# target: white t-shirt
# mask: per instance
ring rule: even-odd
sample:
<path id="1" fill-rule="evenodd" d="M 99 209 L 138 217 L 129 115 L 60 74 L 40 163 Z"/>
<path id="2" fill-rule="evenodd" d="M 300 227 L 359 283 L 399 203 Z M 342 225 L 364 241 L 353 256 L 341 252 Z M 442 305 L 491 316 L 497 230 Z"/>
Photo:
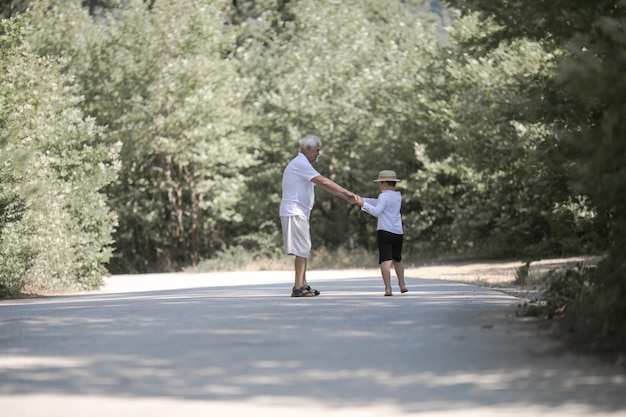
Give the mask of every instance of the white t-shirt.
<path id="1" fill-rule="evenodd" d="M 402 224 L 400 211 L 402 201 L 401 192 L 390 190 L 384 190 L 379 194 L 378 199 L 364 198 L 364 203 L 361 209 L 366 212 L 378 218 L 377 230 L 382 230 L 397 234 L 403 234 Z"/>
<path id="2" fill-rule="evenodd" d="M 314 183 L 310 180 L 321 175 L 313 167 L 305 155 L 299 152 L 297 156 L 289 162 L 283 173 L 282 184 L 282 197 L 280 207 L 280 217 L 299 215 L 309 217 L 311 211 L 314 203 Z"/>

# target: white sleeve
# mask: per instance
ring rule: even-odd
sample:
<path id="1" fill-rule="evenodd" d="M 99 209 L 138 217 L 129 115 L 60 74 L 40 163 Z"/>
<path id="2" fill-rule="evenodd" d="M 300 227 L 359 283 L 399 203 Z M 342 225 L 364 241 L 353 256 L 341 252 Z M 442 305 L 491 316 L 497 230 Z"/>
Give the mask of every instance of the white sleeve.
<path id="1" fill-rule="evenodd" d="M 378 202 L 378 200 L 374 198 L 368 198 L 364 197 L 363 199 L 364 203 L 366 203 L 372 206 L 376 206 Z"/>
<path id="2" fill-rule="evenodd" d="M 383 196 L 381 195 L 379 199 L 364 198 L 364 204 L 361 209 L 361 210 L 366 212 L 371 215 L 377 217 L 382 213 L 384 209 L 385 203 Z"/>

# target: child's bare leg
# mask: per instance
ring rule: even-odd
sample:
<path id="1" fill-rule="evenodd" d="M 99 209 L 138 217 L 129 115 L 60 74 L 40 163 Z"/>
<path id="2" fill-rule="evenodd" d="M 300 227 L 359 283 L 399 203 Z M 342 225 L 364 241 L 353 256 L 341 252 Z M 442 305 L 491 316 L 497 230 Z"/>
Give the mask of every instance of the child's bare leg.
<path id="1" fill-rule="evenodd" d="M 392 291 L 390 277 L 390 272 L 392 260 L 387 260 L 389 261 L 385 261 L 380 264 L 381 273 L 385 287 L 385 296 L 390 296 L 392 295 Z"/>
<path id="2" fill-rule="evenodd" d="M 396 275 L 398 279 L 398 283 L 400 288 L 401 293 L 404 293 L 408 291 L 408 290 L 405 283 L 404 276 L 404 266 L 402 261 L 393 261 L 393 263 Z"/>

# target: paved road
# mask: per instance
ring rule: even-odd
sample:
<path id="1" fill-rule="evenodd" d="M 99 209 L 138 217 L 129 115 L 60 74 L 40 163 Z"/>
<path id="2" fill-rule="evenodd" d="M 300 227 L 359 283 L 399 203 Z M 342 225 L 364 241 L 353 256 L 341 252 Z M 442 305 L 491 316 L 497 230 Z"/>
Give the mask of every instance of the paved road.
<path id="1" fill-rule="evenodd" d="M 383 298 L 382 285 L 376 271 L 319 271 L 308 277 L 323 294 L 313 299 L 288 298 L 291 274 L 263 272 L 193 275 L 164 275 L 110 278 L 103 293 L 0 302 L 0 413 L 3 417 L 198 416 L 424 416 L 626 416 L 626 377 L 617 369 L 592 359 L 566 354 L 534 325 L 513 315 L 519 301 L 507 295 L 464 284 L 413 278 L 406 279 L 411 292 Z"/>

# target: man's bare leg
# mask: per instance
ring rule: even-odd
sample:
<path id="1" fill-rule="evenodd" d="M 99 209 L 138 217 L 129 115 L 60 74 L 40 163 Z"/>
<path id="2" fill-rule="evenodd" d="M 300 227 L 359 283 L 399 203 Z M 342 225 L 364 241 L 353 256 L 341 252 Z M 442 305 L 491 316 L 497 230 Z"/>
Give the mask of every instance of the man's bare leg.
<path id="1" fill-rule="evenodd" d="M 392 260 L 387 260 L 389 261 L 385 261 L 380 264 L 381 274 L 384 282 L 385 290 L 385 296 L 393 296 L 392 291 L 390 277 L 390 271 Z"/>
<path id="2" fill-rule="evenodd" d="M 307 283 L 306 282 L 306 274 L 307 258 L 303 258 L 295 255 L 295 288 L 299 288 L 306 287 Z"/>
<path id="3" fill-rule="evenodd" d="M 402 261 L 393 261 L 394 268 L 398 279 L 398 283 L 402 294 L 408 291 L 406 287 L 404 276 L 404 266 Z"/>

